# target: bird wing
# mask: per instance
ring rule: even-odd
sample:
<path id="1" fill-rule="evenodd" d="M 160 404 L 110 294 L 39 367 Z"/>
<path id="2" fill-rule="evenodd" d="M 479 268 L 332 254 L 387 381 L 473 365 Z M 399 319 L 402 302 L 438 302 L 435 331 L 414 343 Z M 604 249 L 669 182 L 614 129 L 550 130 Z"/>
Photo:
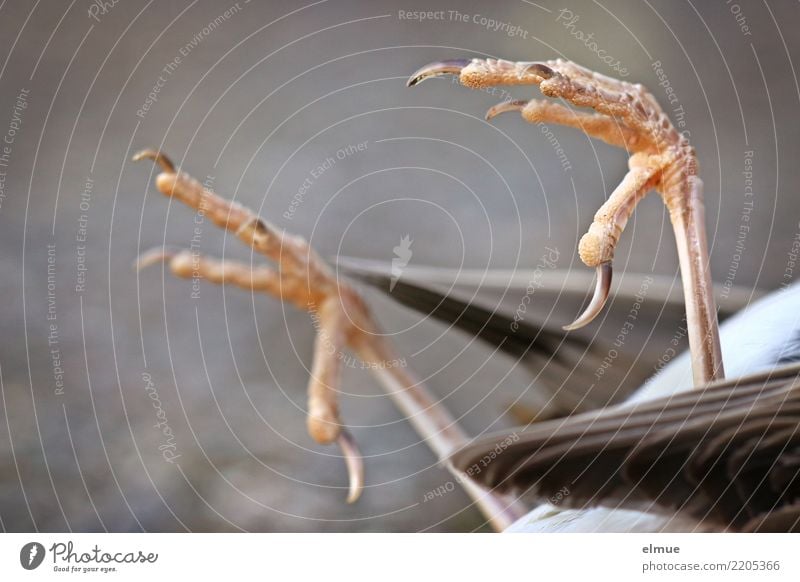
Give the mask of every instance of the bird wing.
<path id="1" fill-rule="evenodd" d="M 417 286 L 424 286 L 458 293 L 462 296 L 483 299 L 485 303 L 496 303 L 506 310 L 533 287 L 538 294 L 557 295 L 565 301 L 563 308 L 576 304 L 577 310 L 593 285 L 594 273 L 580 269 L 568 270 L 544 267 L 535 269 L 458 269 L 416 265 L 407 265 L 399 272 L 393 272 L 390 262 L 343 256 L 331 259 L 343 273 L 363 281 L 391 295 L 391 278 Z M 637 298 L 640 293 L 642 280 L 649 279 L 646 294 L 651 304 L 683 310 L 685 305 L 680 280 L 675 277 L 636 273 L 621 273 L 615 277 L 612 287 L 612 296 L 624 303 Z M 765 291 L 733 285 L 716 289 L 715 293 L 722 319 L 737 312 L 765 295 Z M 572 322 L 576 314 L 568 313 L 563 316 L 564 323 Z M 500 302 L 503 297 L 508 298 L 509 302 Z"/>
<path id="2" fill-rule="evenodd" d="M 460 270 L 405 266 L 399 276 L 387 262 L 341 257 L 335 261 L 341 272 L 383 292 L 398 303 L 451 325 L 486 342 L 525 364 L 550 399 L 549 415 L 560 416 L 594 409 L 625 400 L 652 373 L 660 352 L 649 353 L 645 350 L 663 350 L 664 341 L 649 341 L 658 321 L 681 321 L 683 305 L 679 284 L 673 279 L 647 275 L 626 274 L 618 278 L 606 325 L 612 329 L 615 343 L 605 341 L 590 329 L 566 332 L 561 328 L 581 312 L 581 305 L 591 284 L 591 275 L 578 271 L 561 271 L 545 268 L 532 271 Z M 746 294 L 732 287 L 724 308 L 733 312 L 753 297 L 752 291 Z M 664 333 L 675 334 L 674 324 Z"/>
<path id="3" fill-rule="evenodd" d="M 530 429 L 479 438 L 453 455 L 450 460 L 454 467 L 488 488 L 518 492 L 539 501 L 557 500 L 566 507 L 580 508 L 598 506 L 682 514 L 724 528 L 752 531 L 800 531 L 800 365 L 794 364 L 764 373 L 713 383 L 704 387 L 649 401 L 624 404 L 563 419 L 534 424 Z"/>
<path id="4" fill-rule="evenodd" d="M 620 401 L 638 387 L 653 368 L 649 365 L 636 366 L 635 358 L 620 350 L 615 351 L 614 366 L 603 365 L 611 346 L 584 333 L 567 333 L 547 312 L 547 306 L 538 312 L 528 308 L 531 291 L 515 287 L 507 288 L 517 306 L 492 304 L 492 298 L 498 296 L 499 277 L 489 272 L 489 284 L 486 288 L 472 287 L 472 274 L 466 271 L 467 283 L 447 286 L 441 284 L 447 277 L 436 276 L 436 269 L 420 268 L 395 280 L 387 263 L 347 259 L 338 259 L 337 265 L 345 274 L 384 292 L 396 302 L 448 324 L 484 341 L 510 356 L 523 362 L 535 377 L 537 386 L 545 389 L 550 400 L 546 416 L 560 416 L 597 408 Z M 530 292 L 524 304 L 519 298 Z M 541 420 L 545 413 L 540 413 L 536 419 Z M 545 293 L 537 287 L 535 293 Z M 472 288 L 472 296 L 465 290 Z M 595 376 L 601 368 L 603 374 Z"/>

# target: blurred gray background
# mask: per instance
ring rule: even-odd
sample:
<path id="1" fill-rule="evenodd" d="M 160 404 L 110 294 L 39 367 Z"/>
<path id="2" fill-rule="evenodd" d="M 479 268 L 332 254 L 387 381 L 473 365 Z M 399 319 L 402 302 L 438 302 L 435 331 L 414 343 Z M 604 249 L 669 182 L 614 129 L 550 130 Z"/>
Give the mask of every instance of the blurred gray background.
<path id="1" fill-rule="evenodd" d="M 426 503 L 424 495 L 450 479 L 366 371 L 347 371 L 342 409 L 366 455 L 367 489 L 357 505 L 345 505 L 346 474 L 337 450 L 315 444 L 306 434 L 303 407 L 314 330 L 306 314 L 236 289 L 203 285 L 195 298 L 189 281 L 175 280 L 156 267 L 136 274 L 131 265 L 139 252 L 160 245 L 190 246 L 195 214 L 155 192 L 151 164 L 129 162 L 135 149 L 160 146 L 191 174 L 292 232 L 303 234 L 324 256 L 347 255 L 389 261 L 404 234 L 414 239 L 412 265 L 532 269 L 548 246 L 560 249 L 560 269 L 583 269 L 574 250 L 592 215 L 625 173 L 626 155 L 569 129 L 552 128 L 569 166 L 541 130 L 512 114 L 484 123 L 483 111 L 509 94 L 469 91 L 443 78 L 408 90 L 404 81 L 417 67 L 437 59 L 482 55 L 524 60 L 562 56 L 604 73 L 616 74 L 592 48 L 618 60 L 627 80 L 644 83 L 690 134 L 702 164 L 714 279 L 753 289 L 772 289 L 793 281 L 792 247 L 800 229 L 797 64 L 800 14 L 796 1 L 420 2 L 187 2 L 126 0 L 110 3 L 6 0 L 0 6 L 0 189 L 2 336 L 0 340 L 0 525 L 4 530 L 91 531 L 466 531 L 482 528 L 483 520 L 459 489 Z M 473 435 L 497 421 L 512 400 L 535 388 L 510 360 L 368 292 L 383 325 L 411 366 Z M 673 237 L 661 201 L 652 194 L 638 208 L 617 251 L 617 272 L 677 274 Z M 206 223 L 199 239 L 201 252 L 249 260 L 249 251 Z M 172 433 L 173 464 L 164 459 L 164 440 L 150 396 L 155 390 Z M 403 17 L 414 10 L 443 11 L 443 18 L 422 22 Z M 753 197 L 745 196 L 747 157 L 752 159 Z M 308 177 L 313 182 L 289 215 L 297 191 Z M 538 96 L 536 88 L 515 87 L 510 96 Z M 674 96 L 672 104 L 656 70 L 658 61 Z M 337 151 L 359 144 L 363 150 L 337 159 Z M 596 333 L 614 335 L 619 328 L 597 324 Z M 491 31 L 484 18 L 507 24 Z"/>

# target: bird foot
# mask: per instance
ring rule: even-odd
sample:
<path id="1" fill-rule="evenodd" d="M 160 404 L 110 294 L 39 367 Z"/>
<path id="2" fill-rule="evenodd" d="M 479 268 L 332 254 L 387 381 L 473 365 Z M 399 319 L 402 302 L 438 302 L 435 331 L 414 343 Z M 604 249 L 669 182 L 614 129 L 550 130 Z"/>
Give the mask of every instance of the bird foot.
<path id="1" fill-rule="evenodd" d="M 343 281 L 337 281 L 335 274 L 304 239 L 280 231 L 245 208 L 212 192 L 187 174 L 176 170 L 171 161 L 160 152 L 145 150 L 135 155 L 133 160 L 150 159 L 161 165 L 162 171 L 156 178 L 157 187 L 164 195 L 177 199 L 192 208 L 203 211 L 206 218 L 219 227 L 234 232 L 240 240 L 275 263 L 277 268 L 250 265 L 229 260 L 221 261 L 200 255 L 189 250 L 157 249 L 143 253 L 136 263 L 138 269 L 157 263 L 166 263 L 174 275 L 183 278 L 200 277 L 216 284 L 231 284 L 250 291 L 263 292 L 311 313 L 317 332 L 309 387 L 307 429 L 312 438 L 320 444 L 337 443 L 342 452 L 349 474 L 349 488 L 348 503 L 356 501 L 364 488 L 363 463 L 357 444 L 340 419 L 338 405 L 341 366 L 346 359 L 345 350 L 359 348 L 377 329 L 366 305 L 353 288 Z"/>
<path id="2" fill-rule="evenodd" d="M 593 297 L 585 311 L 565 329 L 572 330 L 588 324 L 600 313 L 609 296 L 614 252 L 620 236 L 636 205 L 651 190 L 658 191 L 667 206 L 676 235 L 687 306 L 687 320 L 696 327 L 689 337 L 696 383 L 702 383 L 723 376 L 714 300 L 712 292 L 703 219 L 702 184 L 697 175 L 698 166 L 695 153 L 686 136 L 678 132 L 650 92 L 641 85 L 614 79 L 561 59 L 538 62 L 515 62 L 493 59 L 460 59 L 432 63 L 420 69 L 407 81 L 411 87 L 428 78 L 441 75 L 457 75 L 461 84 L 471 88 L 483 88 L 499 85 L 538 85 L 543 95 L 563 102 L 542 100 L 506 101 L 492 107 L 486 114 L 488 120 L 502 113 L 517 111 L 529 123 L 552 123 L 577 128 L 590 136 L 626 150 L 630 155 L 628 173 L 594 216 L 594 220 L 578 245 L 579 255 L 584 264 L 597 269 L 597 283 Z M 573 110 L 565 104 L 594 109 L 594 114 Z"/>

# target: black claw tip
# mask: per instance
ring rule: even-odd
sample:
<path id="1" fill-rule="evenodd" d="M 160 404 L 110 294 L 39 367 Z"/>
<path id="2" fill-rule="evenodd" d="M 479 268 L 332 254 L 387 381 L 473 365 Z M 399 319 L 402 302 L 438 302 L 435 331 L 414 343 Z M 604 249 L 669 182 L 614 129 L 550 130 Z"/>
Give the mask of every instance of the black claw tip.
<path id="1" fill-rule="evenodd" d="M 499 103 L 493 106 L 486 112 L 485 117 L 486 121 L 489 121 L 499 114 L 511 111 L 521 111 L 529 102 L 526 100 L 510 100 Z"/>
<path id="2" fill-rule="evenodd" d="M 525 72 L 532 72 L 536 74 L 546 80 L 551 78 L 556 74 L 554 70 L 548 66 L 541 63 L 532 63 L 525 67 Z"/>
<path id="3" fill-rule="evenodd" d="M 175 167 L 172 161 L 164 154 L 159 151 L 150 149 L 146 149 L 138 152 L 132 157 L 132 161 L 137 162 L 146 159 L 152 160 L 160 166 L 164 172 L 175 173 Z"/>
<path id="4" fill-rule="evenodd" d="M 428 78 L 448 74 L 458 75 L 464 67 L 470 63 L 470 59 L 454 59 L 431 63 L 418 70 L 408 79 L 407 86 L 411 87 L 416 85 Z"/>

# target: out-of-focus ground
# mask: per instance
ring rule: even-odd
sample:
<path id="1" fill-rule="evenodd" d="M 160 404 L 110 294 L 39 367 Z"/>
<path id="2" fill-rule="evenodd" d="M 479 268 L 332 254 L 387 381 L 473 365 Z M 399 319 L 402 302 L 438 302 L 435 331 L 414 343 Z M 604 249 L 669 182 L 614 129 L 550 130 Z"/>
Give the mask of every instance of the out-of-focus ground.
<path id="1" fill-rule="evenodd" d="M 425 502 L 426 494 L 451 480 L 366 371 L 346 370 L 341 410 L 367 455 L 367 489 L 357 505 L 345 505 L 346 473 L 336 450 L 314 444 L 305 432 L 304 402 L 314 329 L 307 316 L 268 298 L 202 284 L 195 296 L 191 282 L 176 280 L 154 267 L 137 275 L 131 265 L 139 251 L 164 244 L 196 247 L 206 254 L 250 260 L 249 250 L 154 191 L 152 166 L 128 161 L 139 147 L 161 147 L 196 177 L 292 232 L 305 235 L 325 257 L 340 254 L 390 261 L 402 236 L 413 238 L 411 265 L 532 269 L 547 247 L 560 249 L 560 269 L 583 269 L 574 250 L 592 215 L 625 173 L 625 155 L 569 129 L 532 127 L 513 114 L 484 123 L 483 111 L 503 98 L 538 96 L 536 88 L 476 93 L 441 79 L 407 90 L 404 80 L 420 65 L 443 58 L 485 55 L 524 60 L 565 56 L 591 68 L 648 85 L 698 149 L 705 187 L 713 275 L 717 282 L 770 290 L 795 279 L 800 213 L 798 148 L 798 8 L 795 2 L 453 2 L 152 2 L 125 0 L 112 4 L 10 1 L 0 7 L 0 159 L 1 318 L 0 525 L 5 530 L 464 531 L 482 527 L 481 517 L 458 488 Z M 381 321 L 412 368 L 473 433 L 513 422 L 503 414 L 510 401 L 536 388 L 517 366 L 463 336 L 369 294 Z M 669 223 L 657 196 L 641 203 L 616 252 L 617 270 L 675 276 L 677 265 Z M 442 11 L 439 18 L 422 22 L 405 17 L 415 10 Z M 667 332 L 651 342 L 665 342 L 681 322 L 664 321 Z M 619 326 L 600 324 L 596 333 L 614 338 Z"/>

